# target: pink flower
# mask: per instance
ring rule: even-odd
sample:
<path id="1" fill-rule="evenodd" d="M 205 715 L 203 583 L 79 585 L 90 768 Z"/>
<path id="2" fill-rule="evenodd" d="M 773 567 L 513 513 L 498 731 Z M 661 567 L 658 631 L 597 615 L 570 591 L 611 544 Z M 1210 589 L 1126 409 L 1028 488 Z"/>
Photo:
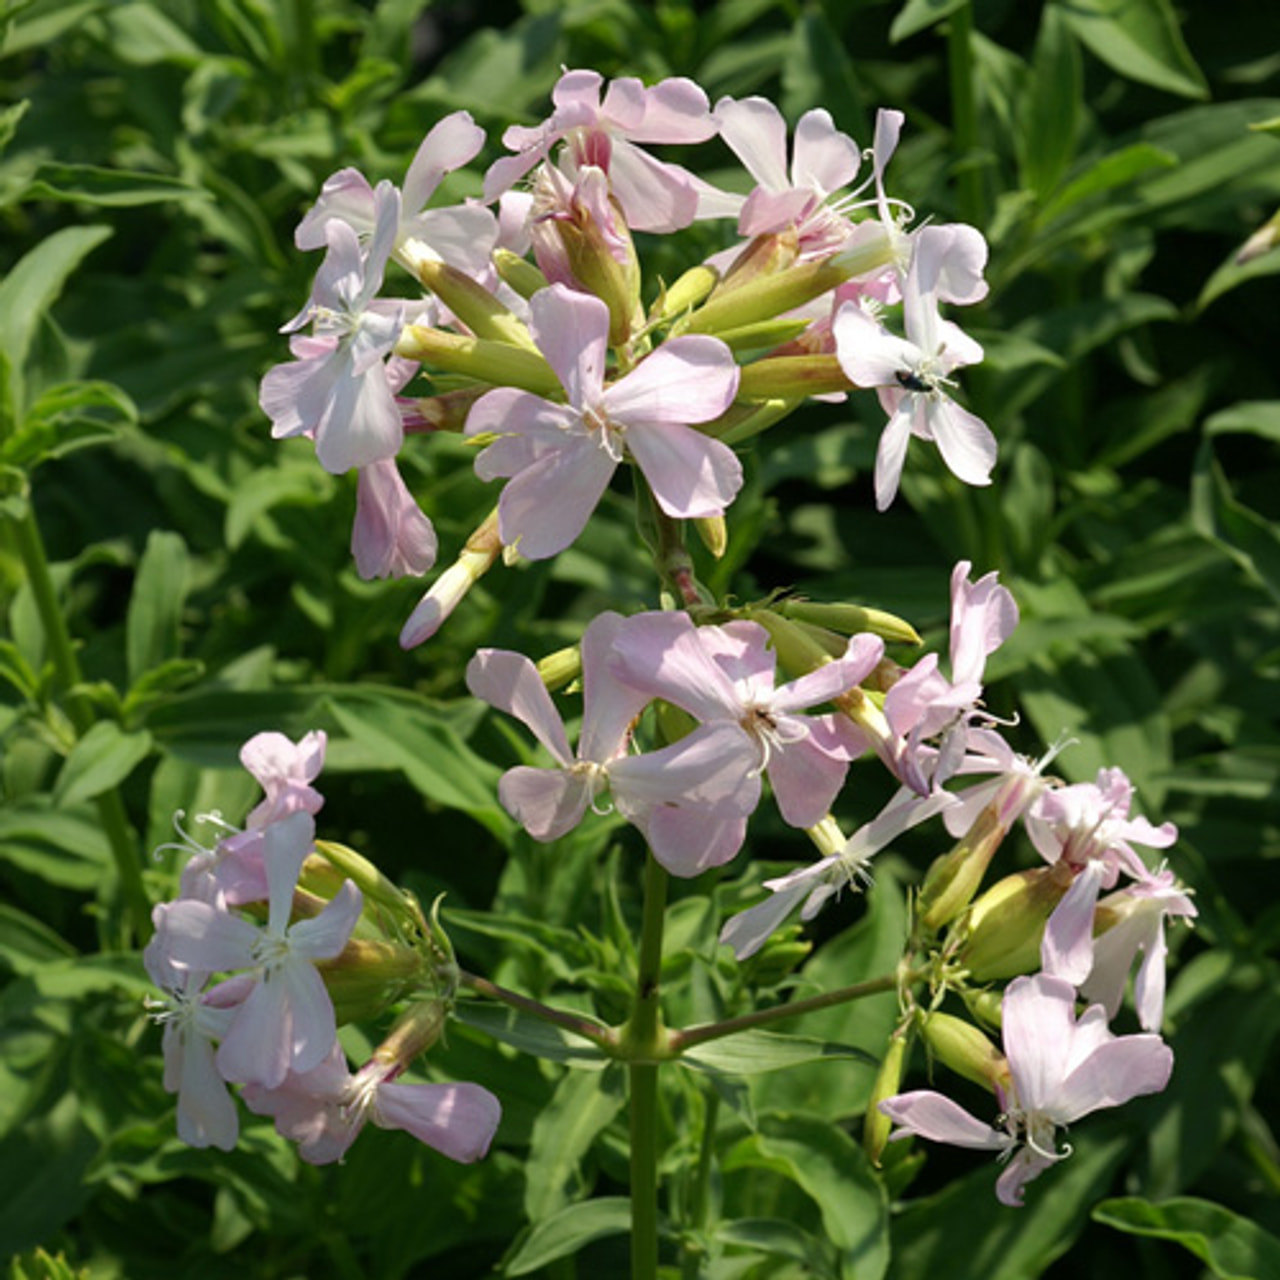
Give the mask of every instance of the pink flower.
<path id="1" fill-rule="evenodd" d="M 775 105 L 762 97 L 740 99 L 722 98 L 713 110 L 722 138 L 743 163 L 758 184 L 742 205 L 738 222 L 738 234 L 749 237 L 778 232 L 794 226 L 798 235 L 801 258 L 823 256 L 841 246 L 854 228 L 837 207 L 827 204 L 828 197 L 852 181 L 861 163 L 857 144 L 836 129 L 829 113 L 821 109 L 807 111 L 796 124 L 791 163 L 787 168 L 786 123 Z"/>
<path id="2" fill-rule="evenodd" d="M 893 335 L 854 302 L 843 306 L 833 323 L 838 359 L 846 375 L 858 386 L 875 388 L 890 419 L 882 435 L 876 458 L 875 487 L 877 509 L 886 510 L 896 494 L 910 436 L 935 441 L 949 470 L 967 484 L 987 485 L 996 459 L 996 440 L 982 421 L 952 401 L 943 388 L 953 385 L 950 376 L 955 369 L 982 360 L 982 347 L 938 314 L 938 301 L 949 286 L 971 291 L 968 270 L 954 265 L 955 260 L 967 264 L 972 253 L 971 229 L 955 226 L 925 227 L 914 234 L 911 266 L 903 285 L 905 339 Z"/>
<path id="3" fill-rule="evenodd" d="M 756 623 L 736 620 L 721 627 L 696 627 L 686 613 L 650 613 L 634 617 L 617 641 L 616 674 L 647 694 L 680 706 L 705 724 L 727 723 L 736 726 L 751 746 L 756 770 L 766 769 L 784 819 L 793 826 L 811 827 L 826 816 L 847 775 L 848 763 L 866 748 L 862 736 L 841 716 L 803 714 L 803 709 L 827 701 L 855 686 L 873 670 L 883 654 L 883 641 L 869 633 L 852 638 L 844 656 L 782 686 L 775 687 L 776 654 L 768 646 L 768 633 Z"/>
<path id="4" fill-rule="evenodd" d="M 969 738 L 979 711 L 986 660 L 1012 633 L 1018 622 L 1017 604 L 993 571 L 973 583 L 969 582 L 970 563 L 962 560 L 954 566 L 951 577 L 950 680 L 939 671 L 937 655 L 928 653 L 885 694 L 884 714 L 893 738 L 877 745 L 888 767 L 904 782 L 923 795 L 939 788 L 951 775 L 963 770 Z"/>
<path id="5" fill-rule="evenodd" d="M 1122 871 L 1140 882 L 1150 880 L 1150 872 L 1130 842 L 1156 848 L 1167 848 L 1177 839 L 1177 826 L 1167 822 L 1158 828 L 1141 816 L 1129 817 L 1133 786 L 1121 769 L 1101 769 L 1094 783 L 1077 784 L 1045 792 L 1028 811 L 1023 821 L 1034 845 L 1048 863 L 1066 862 L 1076 873 L 1073 882 L 1047 923 L 1040 958 L 1045 971 L 1080 986 L 1094 967 L 1093 917 L 1100 890 L 1114 888 Z"/>
<path id="6" fill-rule="evenodd" d="M 431 522 L 419 507 L 404 482 L 392 457 L 371 464 L 358 472 L 357 509 L 352 535 L 351 547 L 359 575 L 365 579 L 423 575 L 434 565 L 437 549 L 437 539 Z"/>
<path id="7" fill-rule="evenodd" d="M 1111 1018 L 1118 1012 L 1129 974 L 1140 951 L 1143 955 L 1134 980 L 1134 1001 L 1142 1029 L 1158 1032 L 1163 1020 L 1166 946 L 1164 932 L 1165 917 L 1194 918 L 1198 913 L 1188 894 L 1168 869 L 1162 869 L 1154 873 L 1147 873 L 1123 889 L 1098 900 L 1095 918 L 1104 928 L 1093 941 L 1093 966 L 1080 988 L 1083 998 L 1103 1004 Z"/>
<path id="8" fill-rule="evenodd" d="M 468 414 L 466 436 L 497 435 L 475 462 L 481 478 L 511 477 L 498 502 L 501 540 L 529 559 L 549 558 L 569 546 L 580 533 L 626 452 L 634 458 L 666 514 L 683 519 L 720 515 L 731 502 L 742 484 L 741 464 L 729 447 L 692 429 L 689 424 L 714 420 L 728 408 L 736 392 L 739 372 L 727 347 L 716 339 L 694 335 L 667 341 L 618 382 L 604 386 L 605 358 L 610 319 L 607 306 L 597 298 L 555 284 L 534 294 L 531 305 L 533 337 L 563 384 L 569 404 L 561 404 L 506 386 L 485 394 Z"/>
<path id="9" fill-rule="evenodd" d="M 421 144 L 405 176 L 392 251 L 411 271 L 415 258 L 443 261 L 478 278 L 492 271 L 490 256 L 499 232 L 492 213 L 479 204 L 430 209 L 425 207 L 447 173 L 463 167 L 477 155 L 484 143 L 484 133 L 464 110 L 438 120 Z M 299 249 L 310 250 L 326 246 L 328 224 L 334 220 L 347 224 L 362 241 L 375 236 L 379 219 L 377 194 L 361 172 L 347 167 L 327 179 L 317 200 L 297 228 L 294 241 Z"/>
<path id="10" fill-rule="evenodd" d="M 292 347 L 297 360 L 276 366 L 264 376 L 260 390 L 260 405 L 273 422 L 273 438 L 306 435 L 314 439 L 318 458 L 324 468 L 336 474 L 396 455 L 404 436 L 401 415 L 384 359 L 392 350 L 411 309 L 419 304 L 376 298 L 397 230 L 400 207 L 399 193 L 385 181 L 375 190 L 376 224 L 367 253 L 362 255 L 357 234 L 347 223 L 331 217 L 324 227 L 328 250 L 307 305 L 282 331 L 292 332 L 314 322 L 313 336 L 295 338 Z"/>
<path id="11" fill-rule="evenodd" d="M 562 721 L 532 663 L 521 655 L 501 650 L 480 650 L 468 665 L 467 682 L 472 694 L 523 721 L 557 762 L 555 770 L 517 765 L 503 776 L 498 791 L 503 805 L 537 841 L 552 841 L 572 829 L 607 790 L 620 813 L 642 831 L 659 862 L 676 875 L 691 876 L 732 859 L 745 836 L 746 818 L 759 800 L 759 778 L 750 771 L 755 752 L 731 726 L 705 726 L 663 749 L 638 755 L 627 754 L 632 724 L 650 698 L 613 678 L 608 667 L 617 642 L 636 622 L 607 612 L 593 620 L 582 639 L 583 722 L 576 754 L 570 749 Z"/>
<path id="12" fill-rule="evenodd" d="M 304 1071 L 319 1064 L 331 1047 L 336 1033 L 334 1009 L 314 962 L 335 958 L 343 949 L 363 909 L 361 892 L 349 880 L 318 916 L 289 924 L 293 894 L 303 862 L 312 849 L 314 822 L 310 814 L 300 810 L 265 828 L 263 857 L 269 889 L 268 919 L 264 928 L 202 901 L 181 900 L 159 909 L 158 933 L 168 962 L 179 969 L 207 972 L 250 969 L 253 978 L 220 1045 L 216 1061 L 223 1079 L 278 1087 L 289 1070 Z"/>
<path id="13" fill-rule="evenodd" d="M 880 1102 L 880 1110 L 899 1126 L 892 1137 L 915 1134 L 935 1142 L 1015 1154 L 997 1184 L 997 1196 L 1005 1205 L 1021 1206 L 1024 1185 L 1070 1152 L 1056 1150 L 1056 1130 L 1104 1107 L 1118 1106 L 1138 1096 L 1159 1092 L 1167 1085 L 1173 1063 L 1172 1051 L 1154 1034 L 1116 1036 L 1107 1029 L 1107 1014 L 1101 1005 L 1092 1005 L 1076 1019 L 1074 987 L 1060 979 L 1041 974 L 1016 979 L 1007 987 L 1003 1002 L 1003 1041 L 1012 1082 L 1007 1094 L 1001 1097 L 1000 1129 L 984 1124 L 948 1098 L 933 1091 L 910 1092 Z"/>
<path id="14" fill-rule="evenodd" d="M 689 79 L 671 78 L 647 88 L 631 77 L 613 80 L 601 101 L 602 76 L 592 70 L 566 70 L 552 92 L 553 115 L 536 128 L 512 126 L 503 135 L 504 145 L 518 154 L 495 161 L 485 176 L 484 198 L 489 202 L 505 192 L 536 164 L 548 158 L 554 145 L 564 141 L 567 153 L 561 163 L 571 175 L 579 166 L 591 164 L 605 171 L 631 228 L 662 233 L 689 225 L 698 210 L 698 185 L 682 167 L 657 161 L 636 143 L 697 143 L 712 137 L 716 130 L 705 93 Z"/>
<path id="15" fill-rule="evenodd" d="M 257 1114 L 274 1117 L 279 1134 L 298 1143 L 302 1159 L 317 1166 L 340 1160 L 370 1118 L 380 1128 L 404 1130 L 449 1158 L 467 1164 L 485 1156 L 501 1117 L 501 1105 L 490 1092 L 477 1084 L 397 1084 L 392 1081 L 402 1068 L 373 1058 L 355 1075 L 348 1070 L 345 1054 L 335 1042 L 324 1061 L 306 1072 L 291 1072 L 277 1088 L 248 1084 L 242 1094 L 247 1105 Z"/>
<path id="16" fill-rule="evenodd" d="M 799 903 L 804 902 L 800 915 L 801 921 L 811 921 L 828 901 L 848 887 L 870 884 L 870 860 L 900 835 L 930 817 L 945 811 L 954 802 L 946 791 L 923 797 L 906 788 L 900 789 L 877 817 L 854 833 L 839 852 L 778 878 L 763 881 L 772 896 L 727 920 L 718 941 L 732 947 L 739 962 L 756 953 Z"/>

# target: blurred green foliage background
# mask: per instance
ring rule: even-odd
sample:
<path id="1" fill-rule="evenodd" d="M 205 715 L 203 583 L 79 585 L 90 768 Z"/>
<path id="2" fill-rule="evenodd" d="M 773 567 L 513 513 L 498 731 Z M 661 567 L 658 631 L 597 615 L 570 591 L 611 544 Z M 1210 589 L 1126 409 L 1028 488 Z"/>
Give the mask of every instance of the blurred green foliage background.
<path id="1" fill-rule="evenodd" d="M 975 1276 L 1280 1275 L 1275 1035 L 1280 1026 L 1280 630 L 1280 249 L 1238 266 L 1237 248 L 1280 204 L 1280 13 L 1243 0 L 1177 5 L 1171 0 L 907 0 L 432 3 L 428 0 L 8 0 L 0 15 L 0 814 L 0 1257 L 25 1254 L 19 1275 L 57 1274 L 28 1252 L 41 1245 L 96 1276 L 478 1276 L 506 1256 L 509 1274 L 574 1275 L 572 1258 L 529 1249 L 528 1225 L 626 1184 L 617 1085 L 511 1056 L 463 1019 L 439 1067 L 498 1092 L 507 1114 L 491 1159 L 463 1170 L 395 1135 L 368 1134 L 342 1167 L 314 1171 L 258 1124 L 229 1156 L 178 1145 L 101 805 L 117 795 L 137 857 L 173 839 L 174 810 L 243 816 L 254 791 L 235 754 L 261 728 L 331 733 L 321 833 L 365 850 L 427 899 L 445 889 L 470 966 L 556 999 L 625 956 L 635 891 L 601 902 L 614 826 L 534 848 L 495 803 L 495 778 L 522 748 L 462 695 L 461 669 L 478 643 L 542 654 L 573 640 L 598 609 L 650 606 L 653 583 L 620 494 L 597 513 L 588 549 L 486 579 L 436 639 L 405 655 L 395 638 L 421 584 L 361 582 L 348 554 L 355 479 L 321 472 L 306 441 L 272 442 L 256 396 L 318 263 L 292 249 L 292 229 L 327 175 L 346 164 L 397 182 L 429 126 L 463 107 L 488 131 L 491 160 L 506 124 L 538 122 L 562 66 L 699 81 L 711 98 L 765 94 L 793 119 L 819 105 L 864 146 L 879 105 L 907 112 L 890 189 L 939 221 L 968 220 L 991 240 L 990 298 L 962 319 L 988 352 L 965 389 L 1001 442 L 995 485 L 966 491 L 923 451 L 911 453 L 898 503 L 876 516 L 869 477 L 882 417 L 870 394 L 800 412 L 747 450 L 748 486 L 730 514 L 730 555 L 706 576 L 744 600 L 780 587 L 892 609 L 940 639 L 952 563 L 1000 570 L 1024 617 L 992 668 L 994 709 L 1020 713 L 1022 746 L 1037 754 L 1066 731 L 1076 740 L 1056 766 L 1075 781 L 1117 763 L 1136 781 L 1142 812 L 1181 827 L 1171 865 L 1198 890 L 1199 927 L 1181 935 L 1168 1015 L 1178 1065 L 1169 1093 L 1079 1134 L 1076 1153 L 1020 1214 L 994 1204 L 991 1169 L 935 1153 L 870 1261 L 751 1234 L 735 1222 L 787 1218 L 831 1239 L 843 1186 L 826 1191 L 765 1114 L 790 1113 L 827 1135 L 863 1110 L 871 1074 L 857 1062 L 760 1077 L 718 1151 L 723 1173 L 710 1276 Z M 818 983 L 896 949 L 903 891 L 934 851 L 909 845 L 887 864 L 869 904 L 843 902 L 801 974 Z M 405 452 L 405 475 L 439 530 L 446 564 L 494 501 L 456 439 Z M 676 965 L 717 974 L 715 910 L 749 901 L 762 873 L 742 859 L 720 880 L 682 886 L 671 928 Z M 19 531 L 34 511 L 85 681 L 71 700 L 39 616 Z M 639 242 L 651 272 L 672 275 L 728 241 L 729 228 L 697 227 L 677 245 Z M 812 1020 L 811 1032 L 873 1049 L 894 1014 L 890 1005 Z M 615 1229 L 578 1239 L 580 1275 L 623 1274 Z M 772 865 L 807 856 L 802 838 L 763 821 L 754 854 Z M 145 857 L 144 887 L 153 901 L 172 893 L 179 856 Z M 550 1142 L 558 1117 L 592 1116 L 568 1154 Z M 446 181 L 441 201 L 479 194 L 479 167 Z M 731 167 L 714 141 L 692 163 L 713 181 Z M 856 823 L 873 812 L 875 780 L 844 815 Z M 694 1101 L 670 1123 L 709 1123 Z"/>

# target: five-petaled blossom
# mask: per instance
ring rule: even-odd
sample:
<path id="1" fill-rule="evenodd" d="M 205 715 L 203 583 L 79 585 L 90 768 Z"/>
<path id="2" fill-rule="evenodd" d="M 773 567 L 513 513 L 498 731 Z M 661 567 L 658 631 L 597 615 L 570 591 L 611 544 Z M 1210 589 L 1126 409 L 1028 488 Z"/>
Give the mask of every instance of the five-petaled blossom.
<path id="1" fill-rule="evenodd" d="M 728 348 L 717 339 L 698 336 L 676 338 L 662 345 L 616 382 L 605 386 L 605 360 L 610 320 L 608 307 L 598 298 L 555 284 L 535 294 L 530 303 L 533 337 L 565 388 L 567 405 L 507 386 L 488 392 L 472 408 L 465 427 L 467 436 L 497 436 L 475 461 L 481 478 L 510 477 L 498 503 L 501 541 L 529 559 L 548 558 L 568 547 L 581 532 L 625 453 L 637 462 L 664 513 L 684 519 L 721 515 L 743 483 L 741 465 L 730 447 L 691 428 L 720 416 L 735 398 L 739 371 Z"/>
<path id="2" fill-rule="evenodd" d="M 608 613 L 597 616 L 584 633 L 582 644 L 583 721 L 576 755 L 569 747 L 563 723 L 533 664 L 522 655 L 500 650 L 479 650 L 467 668 L 467 682 L 472 694 L 523 721 L 558 763 L 554 770 L 519 765 L 505 773 L 498 787 L 502 803 L 536 840 L 553 841 L 575 826 L 607 790 L 619 813 L 643 831 L 657 859 L 674 874 L 687 877 L 731 859 L 737 852 L 760 794 L 759 774 L 752 771 L 755 750 L 731 724 L 705 725 L 671 745 L 640 755 L 628 754 L 632 723 L 649 701 L 649 695 L 616 679 L 609 668 L 620 637 L 635 628 L 637 621 Z"/>
<path id="3" fill-rule="evenodd" d="M 1070 1152 L 1056 1149 L 1056 1130 L 1094 1111 L 1164 1089 L 1174 1064 L 1172 1052 L 1155 1034 L 1115 1035 L 1108 1029 L 1106 1010 L 1093 1004 L 1077 1019 L 1075 1012 L 1075 991 L 1071 984 L 1046 974 L 1016 978 L 1006 989 L 1002 1006 L 1003 1041 L 1010 1082 L 1000 1095 L 1002 1113 L 995 1128 L 979 1120 L 947 1097 L 931 1090 L 909 1092 L 880 1102 L 880 1110 L 898 1126 L 893 1138 L 914 1134 L 932 1141 L 999 1152 L 1010 1161 L 997 1183 L 997 1196 L 1005 1205 L 1021 1206 L 1024 1185 Z"/>

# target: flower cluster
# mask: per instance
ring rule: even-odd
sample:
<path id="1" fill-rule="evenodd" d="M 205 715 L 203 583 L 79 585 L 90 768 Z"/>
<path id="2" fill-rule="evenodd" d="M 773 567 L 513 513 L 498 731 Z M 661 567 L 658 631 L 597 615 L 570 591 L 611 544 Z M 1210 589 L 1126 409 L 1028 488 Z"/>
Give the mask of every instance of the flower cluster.
<path id="1" fill-rule="evenodd" d="M 719 937 L 743 960 L 764 948 L 794 910 L 806 921 L 843 892 L 870 883 L 872 859 L 911 829 L 938 818 L 956 845 L 935 861 L 917 890 L 898 978 L 903 1011 L 868 1118 L 868 1149 L 878 1158 L 890 1129 L 1010 1156 L 997 1193 L 1009 1205 L 1057 1158 L 1056 1127 L 1165 1086 L 1173 1060 L 1162 1039 L 1166 918 L 1196 915 L 1186 889 L 1134 849 L 1170 847 L 1177 831 L 1131 814 L 1132 785 L 1118 768 L 1070 786 L 1015 751 L 983 699 L 987 662 L 1019 624 L 1014 596 L 995 574 L 953 566 L 948 660 L 930 652 L 905 668 L 885 655 L 886 642 L 920 642 L 908 623 L 871 609 L 773 596 L 753 604 L 717 597 L 697 580 L 683 525 L 695 521 L 711 555 L 723 553 L 725 517 L 745 483 L 735 443 L 763 432 L 811 398 L 873 389 L 887 417 L 875 455 L 874 502 L 883 511 L 896 497 L 911 437 L 931 441 L 960 482 L 989 484 L 997 448 L 988 426 L 952 397 L 957 371 L 982 359 L 982 348 L 942 312 L 985 297 L 986 242 L 976 228 L 925 221 L 885 188 L 904 117 L 883 109 L 865 152 L 818 109 L 788 126 L 764 98 L 709 100 L 687 79 L 647 86 L 574 69 L 561 77 L 544 123 L 507 129 L 478 201 L 434 207 L 442 180 L 478 157 L 486 138 L 464 111 L 438 122 L 423 141 L 400 188 L 345 168 L 330 178 L 295 233 L 300 250 L 325 250 L 309 299 L 286 326 L 293 358 L 265 375 L 260 396 L 276 437 L 307 436 L 329 472 L 358 471 L 353 554 L 363 577 L 423 575 L 436 561 L 436 533 L 397 469 L 406 439 L 448 429 L 472 444 L 479 478 L 504 482 L 494 508 L 403 625 L 405 648 L 424 642 L 497 559 L 549 559 L 575 543 L 623 466 L 634 475 L 639 522 L 662 580 L 664 608 L 595 616 L 556 680 L 522 653 L 484 647 L 466 667 L 470 693 L 525 725 L 553 762 L 510 767 L 498 785 L 501 804 L 535 841 L 556 841 L 593 815 L 613 811 L 635 827 L 666 872 L 692 878 L 736 858 L 767 783 L 783 822 L 809 833 L 819 857 L 763 885 L 768 896 L 729 919 Z M 178 901 L 157 908 L 147 967 L 166 995 L 166 1084 L 178 1094 L 179 1134 L 196 1145 L 231 1145 L 238 1125 L 227 1082 L 316 1163 L 340 1158 L 364 1122 L 405 1129 L 460 1161 L 484 1154 L 499 1119 L 498 1102 L 477 1084 L 399 1084 L 398 1076 L 442 1032 L 458 971 L 437 927 L 358 855 L 314 839 L 324 736 L 259 735 L 241 757 L 267 793 L 240 831 L 226 831 L 213 850 L 193 849 Z M 990 1086 L 1001 1112 L 992 1127 L 934 1091 L 899 1092 L 907 1042 L 919 1032 L 937 1059 Z M 665 234 L 718 219 L 726 247 L 668 284 L 647 287 L 632 233 Z M 353 1073 L 335 1029 L 359 1001 L 403 1011 L 384 1043 Z M 650 147 L 723 144 L 744 166 L 743 191 L 720 191 Z M 863 756 L 887 771 L 894 793 L 878 814 L 844 836 L 850 767 Z M 1043 863 L 982 886 L 998 849 L 1019 828 Z M 976 1006 L 1002 982 L 1002 1048 L 943 1004 Z M 581 697 L 576 747 L 552 691 L 573 681 Z M 1133 969 L 1138 1035 L 1111 1031 Z M 596 1042 L 625 1056 L 628 1028 L 605 1028 Z"/>
<path id="2" fill-rule="evenodd" d="M 147 971 L 165 997 L 152 1005 L 164 1028 L 165 1087 L 178 1095 L 178 1136 L 193 1146 L 234 1147 L 240 1123 L 227 1083 L 240 1084 L 243 1101 L 256 1113 L 274 1117 L 280 1133 L 298 1142 L 303 1159 L 320 1164 L 340 1159 L 368 1118 L 383 1127 L 404 1129 L 457 1160 L 472 1161 L 485 1154 L 500 1117 L 499 1103 L 488 1091 L 475 1084 L 395 1084 L 395 1080 L 440 1031 L 448 998 L 418 1000 L 364 1066 L 352 1074 L 337 1039 L 337 1016 L 326 978 L 337 988 L 351 971 L 404 995 L 420 981 L 421 957 L 411 948 L 355 936 L 368 918 L 362 889 L 349 877 L 337 882 L 336 870 L 349 869 L 379 890 L 383 887 L 355 855 L 331 847 L 331 862 L 317 856 L 314 815 L 324 802 L 312 785 L 324 763 L 325 735 L 314 731 L 296 744 L 278 733 L 262 733 L 245 744 L 240 759 L 267 793 L 240 831 L 230 829 L 212 850 L 188 842 L 180 897 L 153 909 L 155 934 L 144 955 Z"/>
<path id="3" fill-rule="evenodd" d="M 862 150 L 819 109 L 798 121 L 788 165 L 786 125 L 776 107 L 759 97 L 710 103 L 698 85 L 676 77 L 650 87 L 579 70 L 566 72 L 553 92 L 554 113 L 541 126 L 508 128 L 502 140 L 512 154 L 493 162 L 484 177 L 484 202 L 426 208 L 446 174 L 470 164 L 484 145 L 484 134 L 464 111 L 440 121 L 424 139 L 400 188 L 345 168 L 331 177 L 296 231 L 298 248 L 326 250 L 309 299 L 287 326 L 294 358 L 265 375 L 260 398 L 277 437 L 308 436 L 326 470 L 359 472 L 359 504 L 352 549 L 363 576 L 422 575 L 435 563 L 435 532 L 400 477 L 395 460 L 408 434 L 453 428 L 477 443 L 477 475 L 505 481 L 498 504 L 495 547 L 460 574 L 445 574 L 401 634 L 406 648 L 425 640 L 499 550 L 533 560 L 554 556 L 578 539 L 620 464 L 633 464 L 663 514 L 675 520 L 721 518 L 742 487 L 742 465 L 724 437 L 783 396 L 785 413 L 812 394 L 874 387 L 889 417 L 875 462 L 875 500 L 882 510 L 896 494 L 909 436 L 935 441 L 947 466 L 966 484 L 988 484 L 997 452 L 990 430 L 950 397 L 955 369 L 982 359 L 981 347 L 940 314 L 941 304 L 973 304 L 985 295 L 986 244 L 977 229 L 959 225 L 909 225 L 914 211 L 885 193 L 884 174 L 903 125 L 900 112 L 881 111 L 864 178 Z M 668 287 L 647 307 L 632 232 L 673 233 L 697 220 L 720 220 L 736 231 L 736 242 Z M 745 196 L 718 190 L 647 147 L 704 144 L 718 135 L 755 184 Z M 418 371 L 464 377 L 466 387 L 435 396 L 406 395 Z M 395 297 L 384 295 L 393 261 L 412 277 Z M 905 338 L 885 327 L 888 308 L 900 306 Z"/>

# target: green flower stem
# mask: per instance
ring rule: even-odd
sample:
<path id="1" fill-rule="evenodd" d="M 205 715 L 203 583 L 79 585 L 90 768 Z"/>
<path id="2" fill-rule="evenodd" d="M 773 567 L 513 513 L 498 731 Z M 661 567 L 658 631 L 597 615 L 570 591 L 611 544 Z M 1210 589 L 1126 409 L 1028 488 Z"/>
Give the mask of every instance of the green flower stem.
<path id="1" fill-rule="evenodd" d="M 662 1023 L 660 1003 L 660 972 L 668 874 L 649 852 L 646 863 L 643 913 L 635 1001 L 630 1019 L 622 1029 L 621 1046 L 629 1062 L 631 1158 L 631 1280 L 656 1280 L 658 1263 L 658 1063 L 668 1055 L 666 1031 Z"/>
<path id="2" fill-rule="evenodd" d="M 685 1226 L 687 1231 L 693 1234 L 686 1236 L 681 1262 L 681 1280 L 698 1280 L 705 1260 L 699 1237 L 706 1226 L 709 1195 L 709 1186 L 715 1150 L 715 1139 L 720 1099 L 712 1087 L 704 1086 L 704 1114 L 698 1161 L 688 1188 L 685 1212 Z"/>
<path id="3" fill-rule="evenodd" d="M 948 27 L 948 61 L 954 142 L 954 149 L 959 166 L 957 173 L 957 192 L 960 220 L 981 228 L 985 223 L 985 205 L 983 175 L 977 166 L 978 150 L 978 136 L 972 51 L 973 19 L 971 4 L 965 3 L 950 16 Z"/>
<path id="4" fill-rule="evenodd" d="M 457 970 L 458 986 L 500 1002 L 562 1028 L 595 1044 L 607 1053 L 616 1056 L 616 1034 L 613 1029 L 604 1027 L 573 1013 L 559 1010 L 495 984 L 487 979 L 463 970 Z"/>
<path id="5" fill-rule="evenodd" d="M 70 636 L 49 570 L 48 561 L 33 508 L 29 505 L 24 515 L 13 522 L 14 540 L 24 565 L 53 665 L 58 688 L 66 695 L 65 709 L 78 738 L 84 736 L 94 724 L 94 713 L 77 689 L 83 680 Z M 98 796 L 94 802 L 116 866 L 119 893 L 132 935 L 144 943 L 151 935 L 150 903 L 143 881 L 136 845 L 120 795 L 113 789 Z"/>
<path id="6" fill-rule="evenodd" d="M 667 1038 L 669 1052 L 675 1056 L 692 1047 L 746 1030 L 767 1026 L 784 1019 L 895 990 L 901 982 L 909 982 L 922 975 L 911 973 L 904 976 L 896 972 L 890 974 L 777 1007 L 757 1011 L 722 1021 L 670 1032 Z"/>

